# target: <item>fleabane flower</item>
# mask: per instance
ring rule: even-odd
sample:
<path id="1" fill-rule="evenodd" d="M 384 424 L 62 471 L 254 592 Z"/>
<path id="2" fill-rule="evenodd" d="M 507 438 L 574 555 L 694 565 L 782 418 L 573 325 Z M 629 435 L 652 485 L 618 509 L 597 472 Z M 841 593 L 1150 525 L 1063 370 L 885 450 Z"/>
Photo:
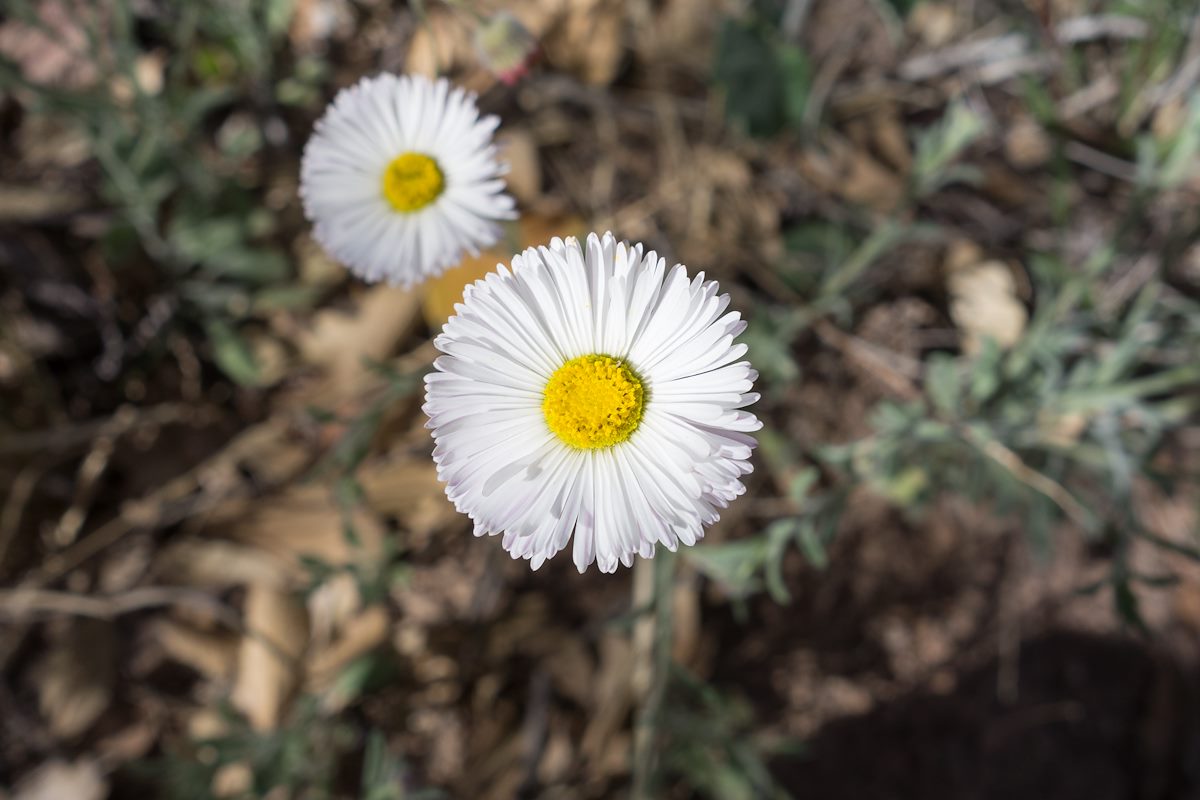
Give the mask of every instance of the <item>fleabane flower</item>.
<path id="1" fill-rule="evenodd" d="M 744 408 L 759 399 L 751 390 L 757 374 L 744 359 L 747 348 L 733 340 L 746 327 L 738 312 L 728 312 L 729 298 L 701 273 L 690 279 L 682 264 L 669 268 L 655 252 L 592 234 L 583 247 L 573 238 L 530 249 L 471 286 L 434 343 L 443 352 L 426 378 L 426 411 L 435 441 L 434 460 L 451 502 L 474 521 L 476 535 L 503 534 L 504 549 L 537 568 L 573 541 L 573 562 L 582 573 L 594 561 L 604 573 L 632 563 L 634 556 L 652 557 L 659 544 L 671 550 L 695 543 L 728 503 L 745 491 L 740 477 L 752 470 L 749 461 L 760 422 Z"/>
<path id="2" fill-rule="evenodd" d="M 306 215 L 314 224 L 314 237 L 329 253 L 366 281 L 382 281 L 406 287 L 438 274 L 457 264 L 467 252 L 473 255 L 498 241 L 502 232 L 498 221 L 515 217 L 514 202 L 504 191 L 505 166 L 498 161 L 493 135 L 500 121 L 494 116 L 480 117 L 474 94 L 452 87 L 444 78 L 433 82 L 421 76 L 382 74 L 340 91 L 319 121 L 303 152 L 300 191 Z"/>

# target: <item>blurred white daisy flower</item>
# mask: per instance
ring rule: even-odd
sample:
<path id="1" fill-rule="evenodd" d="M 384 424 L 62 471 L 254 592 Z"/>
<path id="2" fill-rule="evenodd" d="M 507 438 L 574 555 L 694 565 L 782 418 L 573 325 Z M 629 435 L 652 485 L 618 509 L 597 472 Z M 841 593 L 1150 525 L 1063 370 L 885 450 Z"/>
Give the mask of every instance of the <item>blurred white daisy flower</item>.
<path id="1" fill-rule="evenodd" d="M 408 286 L 439 274 L 501 238 L 499 220 L 515 218 L 514 201 L 504 191 L 504 166 L 498 162 L 493 134 L 500 120 L 494 116 L 480 117 L 474 95 L 443 80 L 431 81 L 421 76 L 382 74 L 340 91 L 319 121 L 303 152 L 300 191 L 306 215 L 314 224 L 314 236 L 330 254 L 364 279 Z"/>
<path id="2" fill-rule="evenodd" d="M 638 556 L 652 557 L 657 543 L 670 549 L 695 543 L 728 503 L 745 490 L 740 477 L 752 470 L 748 460 L 757 442 L 749 433 L 762 427 L 754 415 L 742 409 L 759 399 L 751 389 L 757 374 L 743 358 L 748 348 L 732 341 L 746 327 L 738 312 L 725 313 L 730 299 L 700 273 L 690 281 L 682 264 L 669 269 L 656 253 L 591 234 L 584 248 L 573 238 L 530 249 L 470 287 L 435 343 L 443 353 L 426 379 L 426 411 L 436 444 L 434 459 L 454 506 L 474 519 L 476 535 L 503 533 L 504 548 L 536 569 L 574 538 L 573 559 L 581 573 L 594 561 L 606 573 Z"/>

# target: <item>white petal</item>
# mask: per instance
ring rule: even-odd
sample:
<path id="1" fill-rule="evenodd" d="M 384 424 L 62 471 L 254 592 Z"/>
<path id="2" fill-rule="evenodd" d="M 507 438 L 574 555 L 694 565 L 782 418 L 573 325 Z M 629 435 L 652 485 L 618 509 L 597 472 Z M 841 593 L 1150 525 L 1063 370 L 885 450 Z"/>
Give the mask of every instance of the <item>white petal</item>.
<path id="1" fill-rule="evenodd" d="M 501 533 L 504 549 L 537 569 L 573 541 L 572 560 L 581 572 L 594 563 L 604 573 L 653 554 L 657 546 L 693 545 L 727 505 L 746 490 L 740 478 L 749 472 L 759 420 L 744 408 L 759 399 L 752 389 L 757 375 L 734 339 L 746 326 L 737 313 L 726 313 L 729 299 L 701 274 L 690 279 L 682 265 L 668 270 L 663 259 L 605 236 L 590 235 L 585 242 L 557 239 L 513 257 L 511 270 L 503 267 L 469 287 L 435 343 L 443 353 L 426 381 L 425 411 L 436 443 L 434 456 L 452 502 L 475 520 L 477 533 Z M 564 362 L 591 353 L 621 358 L 646 382 L 647 404 L 638 427 L 626 441 L 605 449 L 579 450 L 558 441 L 540 411 L 546 381 Z M 450 126 L 461 109 L 452 105 L 442 125 Z"/>
<path id="2" fill-rule="evenodd" d="M 515 203 L 504 191 L 505 166 L 499 162 L 492 136 L 498 121 L 493 117 L 480 118 L 474 95 L 454 88 L 443 78 L 433 82 L 421 76 L 397 76 L 385 73 L 341 90 L 316 125 L 302 155 L 300 191 L 306 216 L 314 225 L 314 237 L 333 256 L 365 280 L 408 286 L 440 273 L 500 239 L 499 220 L 515 218 Z M 383 174 L 392 159 L 406 152 L 420 152 L 436 160 L 446 182 L 442 193 L 431 205 L 411 213 L 396 212 L 383 195 Z"/>

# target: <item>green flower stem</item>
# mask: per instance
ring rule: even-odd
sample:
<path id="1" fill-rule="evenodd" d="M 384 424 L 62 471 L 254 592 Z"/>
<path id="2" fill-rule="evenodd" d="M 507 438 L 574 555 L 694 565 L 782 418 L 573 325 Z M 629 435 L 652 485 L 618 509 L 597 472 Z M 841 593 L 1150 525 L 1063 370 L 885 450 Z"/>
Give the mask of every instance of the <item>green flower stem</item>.
<path id="1" fill-rule="evenodd" d="M 677 555 L 660 547 L 652 561 L 638 561 L 638 567 L 653 569 L 653 593 L 651 602 L 654 614 L 653 625 L 650 683 L 637 714 L 634 733 L 631 799 L 636 800 L 652 800 L 657 797 L 657 786 L 661 723 L 664 700 L 671 670 L 674 585 Z"/>

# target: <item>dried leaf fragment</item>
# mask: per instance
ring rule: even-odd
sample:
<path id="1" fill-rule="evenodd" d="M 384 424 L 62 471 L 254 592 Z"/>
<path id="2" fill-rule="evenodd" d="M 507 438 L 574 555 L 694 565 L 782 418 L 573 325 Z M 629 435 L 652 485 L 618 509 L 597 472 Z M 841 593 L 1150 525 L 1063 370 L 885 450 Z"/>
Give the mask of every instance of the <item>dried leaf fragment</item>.
<path id="1" fill-rule="evenodd" d="M 286 704 L 299 682 L 299 660 L 308 644 L 308 620 L 304 606 L 292 593 L 257 583 L 248 588 L 245 602 L 244 623 L 247 631 L 239 647 L 237 676 L 232 695 L 233 705 L 244 713 L 252 726 L 259 731 L 271 730 L 278 725 Z"/>
<path id="2" fill-rule="evenodd" d="M 208 678 L 224 683 L 232 678 L 237 660 L 237 642 L 227 634 L 206 632 L 171 620 L 158 620 L 153 629 L 155 639 L 171 659 L 190 667 Z"/>
<path id="3" fill-rule="evenodd" d="M 370 374 L 369 362 L 384 360 L 411 331 L 419 313 L 419 301 L 415 292 L 379 284 L 364 291 L 359 297 L 354 310 L 350 313 L 331 309 L 319 312 L 314 318 L 311 332 L 306 333 L 298 342 L 305 360 L 324 369 L 326 377 L 326 392 L 334 399 L 355 397 Z"/>
<path id="4" fill-rule="evenodd" d="M 13 800 L 101 800 L 108 795 L 108 787 L 96 762 L 83 760 L 71 763 L 59 760 L 45 762 L 16 786 Z"/>
<path id="5" fill-rule="evenodd" d="M 90 619 L 75 619 L 65 626 L 38 669 L 35 676 L 40 710 L 54 736 L 68 740 L 88 730 L 107 708 L 111 700 L 116 674 L 116 640 L 112 624 L 106 621 Z"/>
<path id="6" fill-rule="evenodd" d="M 1009 347 L 1016 343 L 1024 331 L 1028 316 L 1025 306 L 1018 298 L 1016 281 L 1010 268 L 1003 261 L 990 260 L 950 269 L 947 278 L 947 287 L 951 298 L 950 307 L 951 316 L 963 335 L 963 351 L 971 355 L 980 351 L 984 339 L 991 337 L 1002 347 Z"/>

